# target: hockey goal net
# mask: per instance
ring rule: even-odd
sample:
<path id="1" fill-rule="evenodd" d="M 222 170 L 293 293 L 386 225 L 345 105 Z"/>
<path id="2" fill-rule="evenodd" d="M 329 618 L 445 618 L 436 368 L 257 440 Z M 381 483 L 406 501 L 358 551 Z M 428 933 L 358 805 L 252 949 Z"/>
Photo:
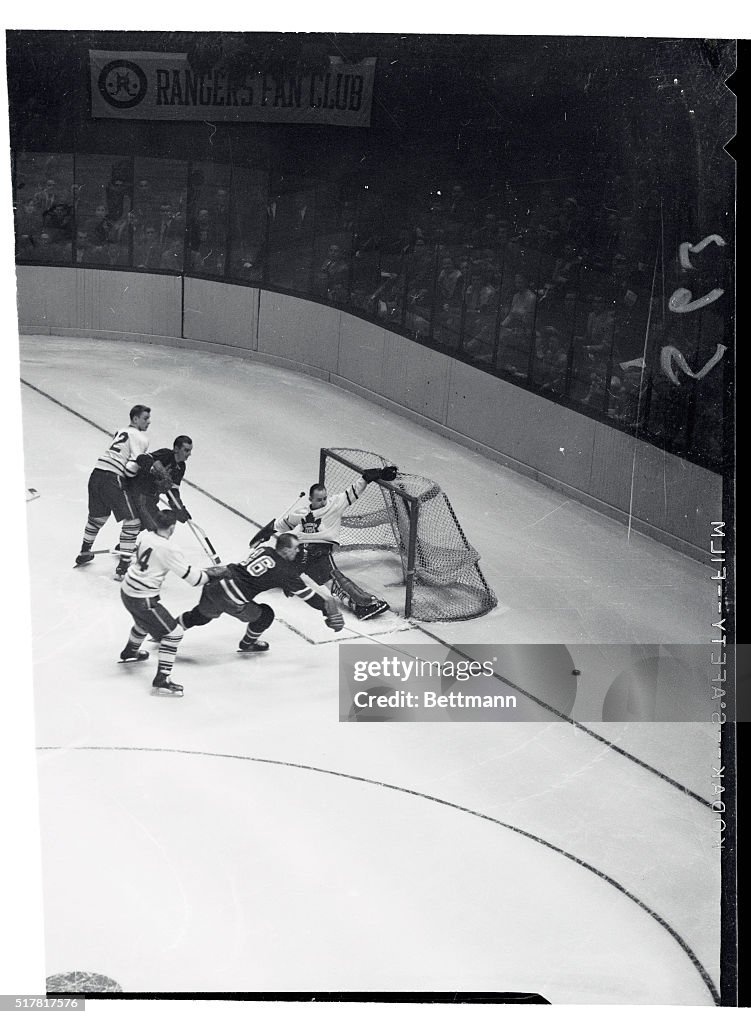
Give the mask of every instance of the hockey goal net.
<path id="1" fill-rule="evenodd" d="M 400 558 L 405 586 L 405 615 L 422 621 L 463 620 L 484 614 L 496 605 L 497 599 L 479 567 L 479 554 L 468 542 L 449 501 L 439 485 L 431 479 L 416 475 L 399 473 L 395 481 L 371 484 L 342 519 L 341 549 L 378 549 L 396 551 Z M 320 477 L 330 494 L 343 491 L 367 468 L 392 464 L 381 455 L 356 449 L 321 448 Z"/>

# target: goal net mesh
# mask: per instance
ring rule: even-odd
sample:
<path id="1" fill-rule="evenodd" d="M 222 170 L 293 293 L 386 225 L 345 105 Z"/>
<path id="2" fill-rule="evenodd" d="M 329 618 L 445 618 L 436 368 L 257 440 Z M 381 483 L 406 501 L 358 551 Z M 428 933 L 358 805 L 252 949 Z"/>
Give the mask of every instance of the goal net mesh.
<path id="1" fill-rule="evenodd" d="M 385 549 L 397 551 L 400 556 L 404 581 L 408 582 L 411 517 L 412 506 L 417 506 L 411 610 L 411 616 L 422 621 L 457 620 L 473 618 L 490 610 L 498 602 L 479 568 L 479 554 L 468 542 L 447 497 L 435 481 L 418 475 L 399 473 L 392 488 L 372 483 L 342 519 L 341 549 Z M 322 450 L 322 480 L 330 493 L 338 493 L 354 482 L 364 469 L 391 464 L 382 455 L 357 449 L 330 448 Z"/>

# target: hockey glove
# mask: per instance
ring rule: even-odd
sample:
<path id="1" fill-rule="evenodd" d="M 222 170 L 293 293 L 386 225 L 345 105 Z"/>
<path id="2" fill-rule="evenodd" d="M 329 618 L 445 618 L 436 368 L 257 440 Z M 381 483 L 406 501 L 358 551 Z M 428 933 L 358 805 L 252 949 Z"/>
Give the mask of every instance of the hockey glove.
<path id="1" fill-rule="evenodd" d="M 274 520 L 272 520 L 252 537 L 249 542 L 249 547 L 254 547 L 259 544 L 267 542 L 274 533 Z"/>
<path id="2" fill-rule="evenodd" d="M 229 573 L 229 568 L 225 565 L 213 565 L 203 569 L 207 576 L 211 579 L 219 578 L 225 576 Z"/>
<path id="3" fill-rule="evenodd" d="M 154 464 L 154 460 L 151 455 L 145 453 L 137 456 L 135 461 L 140 468 L 148 472 Z"/>
<path id="4" fill-rule="evenodd" d="M 169 490 L 174 486 L 174 482 L 166 469 L 159 464 L 155 463 L 151 468 L 151 475 L 161 493 Z"/>
<path id="5" fill-rule="evenodd" d="M 365 470 L 362 474 L 363 479 L 368 483 L 374 482 L 380 480 L 389 481 L 393 481 L 396 477 L 398 470 L 396 466 L 388 466 Z"/>
<path id="6" fill-rule="evenodd" d="M 337 610 L 332 613 L 325 616 L 326 626 L 336 632 L 340 631 L 344 626 L 344 620 L 340 611 Z"/>
<path id="7" fill-rule="evenodd" d="M 181 523 L 186 523 L 192 518 L 187 510 L 183 507 L 175 507 L 174 509 L 177 521 Z"/>

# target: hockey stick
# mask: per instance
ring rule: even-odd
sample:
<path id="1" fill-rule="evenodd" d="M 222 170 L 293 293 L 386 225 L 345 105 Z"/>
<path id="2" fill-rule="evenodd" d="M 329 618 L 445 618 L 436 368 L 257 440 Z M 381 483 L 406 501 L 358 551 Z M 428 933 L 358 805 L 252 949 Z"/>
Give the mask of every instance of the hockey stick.
<path id="1" fill-rule="evenodd" d="M 221 564 L 221 559 L 209 538 L 201 527 L 194 523 L 192 519 L 188 519 L 187 524 L 203 549 L 216 565 Z"/>
<path id="2" fill-rule="evenodd" d="M 306 492 L 302 491 L 289 505 L 286 509 L 280 516 L 276 517 L 277 519 L 281 519 L 286 517 L 292 510 L 296 506 L 300 499 L 306 497 Z"/>
<path id="3" fill-rule="evenodd" d="M 273 519 L 258 531 L 249 541 L 249 546 L 253 551 L 262 544 L 268 542 L 275 532 L 273 528 L 277 520 L 286 517 L 294 507 L 299 500 L 305 496 L 304 490 L 298 496 L 287 508 L 282 515 Z"/>
<path id="4" fill-rule="evenodd" d="M 395 652 L 416 662 L 423 664 L 429 663 L 423 659 L 418 657 L 392 645 L 379 640 L 375 637 L 361 632 L 346 624 L 343 628 L 356 635 L 360 640 L 376 643 L 385 648 Z"/>
<path id="5" fill-rule="evenodd" d="M 193 520 L 179 496 L 172 492 L 167 492 L 167 498 L 168 502 L 175 510 L 185 512 L 187 516 L 186 523 L 204 551 L 211 559 L 217 565 L 221 564 L 221 559 L 205 531 L 197 524 Z"/>

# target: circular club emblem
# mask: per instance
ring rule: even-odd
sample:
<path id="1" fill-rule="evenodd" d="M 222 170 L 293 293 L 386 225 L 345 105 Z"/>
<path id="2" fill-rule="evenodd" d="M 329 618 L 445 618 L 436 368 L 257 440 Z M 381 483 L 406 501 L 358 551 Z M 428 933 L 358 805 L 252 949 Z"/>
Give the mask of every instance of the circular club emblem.
<path id="1" fill-rule="evenodd" d="M 136 64 L 127 60 L 116 60 L 110 62 L 103 67 L 98 78 L 98 88 L 103 99 L 113 108 L 122 110 L 133 108 L 143 100 L 147 91 L 147 79 L 142 69 Z"/>

